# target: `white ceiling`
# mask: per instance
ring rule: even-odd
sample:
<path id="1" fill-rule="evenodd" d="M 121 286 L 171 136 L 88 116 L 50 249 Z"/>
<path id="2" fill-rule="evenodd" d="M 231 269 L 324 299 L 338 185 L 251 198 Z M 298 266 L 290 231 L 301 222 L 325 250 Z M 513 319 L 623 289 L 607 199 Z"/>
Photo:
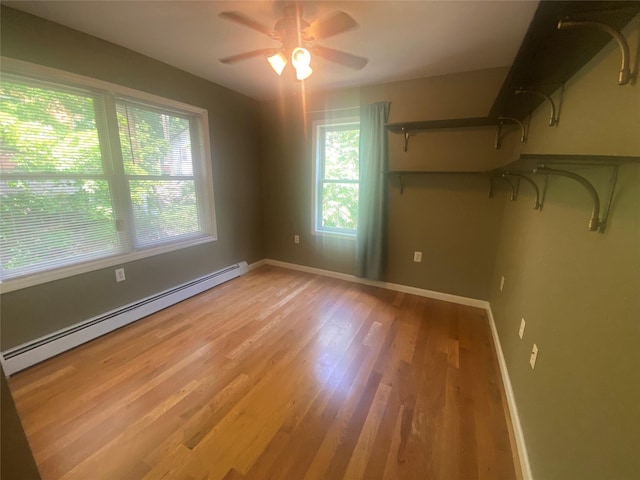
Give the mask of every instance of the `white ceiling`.
<path id="1" fill-rule="evenodd" d="M 349 14 L 360 24 L 358 28 L 319 42 L 318 44 L 369 58 L 369 64 L 359 72 L 318 58 L 312 60 L 313 74 L 306 82 L 306 89 L 328 89 L 403 80 L 511 65 L 537 7 L 538 1 L 308 1 L 301 1 L 304 19 L 311 21 L 340 9 Z M 284 5 L 291 5 L 291 1 L 170 1 L 2 1 L 6 5 L 76 29 L 136 51 L 259 100 L 273 98 L 289 88 L 293 89 L 294 79 L 277 77 L 264 58 L 256 58 L 232 65 L 220 64 L 219 58 L 250 50 L 278 46 L 277 42 L 258 32 L 217 17 L 221 11 L 237 11 L 270 27 L 281 17 Z"/>

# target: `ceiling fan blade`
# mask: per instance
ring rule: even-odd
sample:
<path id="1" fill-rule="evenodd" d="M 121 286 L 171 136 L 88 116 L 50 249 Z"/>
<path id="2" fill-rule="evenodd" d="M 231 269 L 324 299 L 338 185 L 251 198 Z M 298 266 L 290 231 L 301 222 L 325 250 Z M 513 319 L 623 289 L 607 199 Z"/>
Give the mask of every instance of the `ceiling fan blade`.
<path id="1" fill-rule="evenodd" d="M 307 27 L 302 31 L 306 41 L 322 40 L 357 27 L 358 24 L 351 16 L 344 12 L 340 11 L 337 11 L 323 18 L 315 20 Z"/>
<path id="2" fill-rule="evenodd" d="M 271 37 L 277 36 L 277 33 L 270 28 L 246 16 L 241 13 L 233 11 L 229 11 L 225 12 L 220 12 L 219 17 L 235 22 L 265 34 Z"/>
<path id="3" fill-rule="evenodd" d="M 312 53 L 325 59 L 357 70 L 364 68 L 368 62 L 367 58 L 362 57 L 345 52 L 321 46 L 314 46 L 309 49 Z"/>
<path id="4" fill-rule="evenodd" d="M 220 63 L 230 64 L 249 59 L 254 57 L 263 56 L 270 56 L 275 54 L 280 50 L 276 48 L 268 48 L 266 49 L 261 49 L 242 53 L 219 59 Z"/>

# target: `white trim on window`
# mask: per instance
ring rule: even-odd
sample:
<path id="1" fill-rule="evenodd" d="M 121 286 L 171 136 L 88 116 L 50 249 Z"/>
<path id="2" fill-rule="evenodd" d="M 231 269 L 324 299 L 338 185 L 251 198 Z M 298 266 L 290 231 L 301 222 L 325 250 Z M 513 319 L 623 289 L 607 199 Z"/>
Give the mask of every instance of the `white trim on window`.
<path id="1" fill-rule="evenodd" d="M 108 257 L 92 261 L 41 272 L 0 282 L 0 293 L 6 293 L 24 288 L 62 279 L 76 275 L 86 273 L 104 268 L 115 266 L 161 254 L 170 252 L 206 243 L 215 241 L 215 238 L 201 238 L 188 240 L 178 243 L 173 243 L 162 246 L 132 252 L 127 254 Z"/>
<path id="2" fill-rule="evenodd" d="M 0 294 L 112 266 L 217 240 L 217 224 L 216 220 L 208 120 L 208 113 L 206 109 L 103 81 L 43 66 L 1 56 L 2 73 L 23 77 L 38 82 L 58 84 L 67 87 L 93 91 L 103 99 L 101 108 L 96 113 L 96 121 L 107 128 L 98 130 L 101 136 L 108 129 L 110 138 L 101 139 L 101 146 L 109 150 L 105 156 L 108 160 L 109 165 L 105 164 L 105 177 L 114 177 L 113 164 L 119 169 L 123 168 L 119 142 L 117 126 L 109 116 L 109 109 L 114 115 L 116 98 L 127 98 L 146 107 L 157 108 L 169 114 L 173 113 L 187 115 L 193 119 L 190 123 L 193 171 L 193 175 L 198 203 L 201 231 L 181 237 L 173 237 L 167 241 L 137 249 L 128 240 L 124 242 L 125 250 L 106 257 L 96 258 L 77 264 L 64 265 L 58 268 L 25 274 L 0 281 Z"/>
<path id="3" fill-rule="evenodd" d="M 319 193 L 318 189 L 319 179 L 321 175 L 320 170 L 322 166 L 320 155 L 319 133 L 322 128 L 328 126 L 352 126 L 357 125 L 359 129 L 360 117 L 347 117 L 343 118 L 336 118 L 317 120 L 312 123 L 312 184 L 311 189 L 312 199 L 311 203 L 312 207 L 311 218 L 311 235 L 323 236 L 354 240 L 356 239 L 356 231 L 327 228 L 322 228 L 320 219 L 321 211 L 319 203 Z"/>
<path id="4" fill-rule="evenodd" d="M 59 82 L 67 84 L 71 86 L 76 85 L 82 88 L 89 88 L 106 91 L 123 96 L 127 96 L 139 101 L 158 104 L 163 107 L 173 108 L 179 111 L 181 110 L 199 114 L 207 115 L 206 109 L 163 97 L 116 84 L 53 68 L 7 57 L 1 56 L 0 63 L 2 70 L 15 75 L 20 75 L 32 77 L 45 81 Z"/>

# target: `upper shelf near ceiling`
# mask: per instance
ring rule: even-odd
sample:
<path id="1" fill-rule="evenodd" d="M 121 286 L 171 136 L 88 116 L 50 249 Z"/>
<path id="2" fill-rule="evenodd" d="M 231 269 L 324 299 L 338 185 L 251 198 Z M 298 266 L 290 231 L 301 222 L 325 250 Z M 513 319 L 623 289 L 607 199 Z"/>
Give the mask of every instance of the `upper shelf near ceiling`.
<path id="1" fill-rule="evenodd" d="M 544 101 L 544 97 L 536 95 L 516 95 L 515 91 L 521 88 L 538 92 L 549 96 L 567 81 L 612 40 L 612 35 L 591 25 L 567 29 L 558 29 L 558 21 L 585 21 L 602 23 L 618 31 L 625 27 L 640 11 L 640 2 L 634 1 L 542 1 L 539 6 L 508 74 L 489 113 L 489 117 L 494 118 L 501 116 L 517 118 L 521 121 Z M 611 81 L 616 82 L 618 78 L 618 71 L 611 71 Z"/>
<path id="2" fill-rule="evenodd" d="M 405 133 L 405 140 L 409 132 L 424 131 L 434 129 L 474 127 L 499 125 L 502 117 L 508 122 L 523 120 L 568 80 L 612 40 L 612 35 L 595 26 L 584 26 L 567 29 L 558 29 L 559 20 L 595 22 L 602 23 L 618 31 L 625 27 L 640 11 L 640 1 L 541 1 L 510 70 L 487 117 L 479 117 L 393 123 L 386 126 L 390 132 Z M 516 95 L 518 89 L 538 93 L 538 95 Z M 611 82 L 617 82 L 618 72 L 611 71 Z"/>
<path id="3" fill-rule="evenodd" d="M 416 131 L 436 129 L 455 128 L 473 127 L 490 126 L 497 125 L 497 121 L 487 117 L 474 117 L 470 118 L 460 118 L 436 120 L 407 122 L 402 123 L 388 124 L 387 129 L 392 132 L 397 133 L 404 131 Z"/>

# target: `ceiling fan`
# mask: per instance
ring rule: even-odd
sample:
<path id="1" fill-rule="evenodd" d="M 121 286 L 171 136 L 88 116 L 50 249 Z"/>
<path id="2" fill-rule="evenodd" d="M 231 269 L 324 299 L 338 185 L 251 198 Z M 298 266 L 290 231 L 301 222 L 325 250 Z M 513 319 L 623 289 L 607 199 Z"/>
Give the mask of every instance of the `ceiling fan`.
<path id="1" fill-rule="evenodd" d="M 297 80 L 303 80 L 309 77 L 313 71 L 310 66 L 311 54 L 356 70 L 361 69 L 368 63 L 368 59 L 360 56 L 318 45 L 311 45 L 316 41 L 328 38 L 357 27 L 358 23 L 348 14 L 338 10 L 323 18 L 309 22 L 302 18 L 298 5 L 292 5 L 284 8 L 284 17 L 277 21 L 272 29 L 236 11 L 230 11 L 219 13 L 220 17 L 240 24 L 265 34 L 272 39 L 282 42 L 281 48 L 265 48 L 246 52 L 222 58 L 218 61 L 227 64 L 231 64 L 256 57 L 266 57 L 274 71 L 280 76 L 290 60 L 296 71 Z"/>

